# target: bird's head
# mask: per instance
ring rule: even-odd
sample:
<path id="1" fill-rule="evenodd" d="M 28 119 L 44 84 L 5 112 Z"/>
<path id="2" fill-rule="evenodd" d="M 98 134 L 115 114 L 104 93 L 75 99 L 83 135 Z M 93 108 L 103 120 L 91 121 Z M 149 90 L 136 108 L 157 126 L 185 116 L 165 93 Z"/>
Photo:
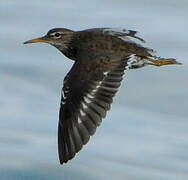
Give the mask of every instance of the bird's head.
<path id="1" fill-rule="evenodd" d="M 24 44 L 37 43 L 46 43 L 51 44 L 51 45 L 56 47 L 58 49 L 63 52 L 65 50 L 66 50 L 72 38 L 74 31 L 68 29 L 62 28 L 57 28 L 49 30 L 47 34 L 44 36 L 37 38 L 24 42 Z"/>

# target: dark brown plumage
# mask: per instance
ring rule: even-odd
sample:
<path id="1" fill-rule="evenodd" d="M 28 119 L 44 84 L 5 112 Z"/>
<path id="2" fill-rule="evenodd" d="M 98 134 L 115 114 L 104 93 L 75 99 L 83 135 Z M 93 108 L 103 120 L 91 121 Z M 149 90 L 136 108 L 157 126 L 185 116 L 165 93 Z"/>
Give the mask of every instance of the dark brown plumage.
<path id="1" fill-rule="evenodd" d="M 123 78 L 124 72 L 127 69 L 133 69 L 143 67 L 147 65 L 153 65 L 158 66 L 170 64 L 180 64 L 174 59 L 164 59 L 151 55 L 154 51 L 151 49 L 145 48 L 132 40 L 139 40 L 144 43 L 144 40 L 136 35 L 136 31 L 126 30 L 120 30 L 108 28 L 99 28 L 80 31 L 74 31 L 62 28 L 57 28 L 49 31 L 44 37 L 35 39 L 25 42 L 25 44 L 30 43 L 43 42 L 51 44 L 61 51 L 67 57 L 75 61 L 73 66 L 65 78 L 62 93 L 59 116 L 58 139 L 58 145 L 60 164 L 65 163 L 74 157 L 89 140 L 91 136 L 95 133 L 97 127 L 101 124 L 102 120 L 106 115 L 106 112 L 110 109 L 113 98 L 117 92 Z"/>

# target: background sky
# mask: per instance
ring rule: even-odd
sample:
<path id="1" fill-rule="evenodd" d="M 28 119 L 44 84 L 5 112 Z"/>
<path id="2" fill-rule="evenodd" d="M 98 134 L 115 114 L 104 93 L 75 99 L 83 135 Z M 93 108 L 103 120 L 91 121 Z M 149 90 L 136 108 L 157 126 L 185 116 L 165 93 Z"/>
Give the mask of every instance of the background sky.
<path id="1" fill-rule="evenodd" d="M 0 5 L 0 126 L 0 179 L 5 180 L 39 179 L 94 180 L 114 179 L 131 180 L 186 180 L 188 176 L 188 72 L 187 47 L 188 39 L 187 33 L 188 0 L 141 0 L 115 0 L 76 1 L 54 0 L 34 0 L 30 1 L 20 0 L 1 0 Z M 46 44 L 39 44 L 27 46 L 23 45 L 24 41 L 43 35 L 50 29 L 55 27 L 63 27 L 78 30 L 96 27 L 121 27 L 140 31 L 140 36 L 147 40 L 145 46 L 155 49 L 158 55 L 164 57 L 173 57 L 184 64 L 183 66 L 149 67 L 138 70 L 132 70 L 127 73 L 110 111 L 97 131 L 90 141 L 72 161 L 63 166 L 59 165 L 57 150 L 57 129 L 61 87 L 63 79 L 73 64 L 54 48 Z"/>

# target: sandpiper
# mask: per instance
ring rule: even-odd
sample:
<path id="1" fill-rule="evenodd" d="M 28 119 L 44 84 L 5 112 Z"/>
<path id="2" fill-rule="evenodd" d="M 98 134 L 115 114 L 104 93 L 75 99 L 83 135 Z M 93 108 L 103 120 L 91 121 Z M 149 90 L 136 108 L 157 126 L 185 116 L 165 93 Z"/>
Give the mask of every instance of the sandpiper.
<path id="1" fill-rule="evenodd" d="M 58 133 L 58 145 L 59 159 L 61 164 L 65 163 L 75 156 L 89 140 L 91 136 L 95 133 L 97 127 L 101 124 L 102 120 L 106 116 L 106 112 L 110 109 L 113 99 L 120 86 L 124 73 L 128 69 L 134 69 L 143 67 L 149 65 L 160 66 L 174 64 L 182 64 L 171 58 L 165 59 L 153 55 L 154 50 L 142 46 L 137 41 L 144 43 L 145 41 L 141 38 L 137 36 L 137 32 L 132 30 L 107 28 L 97 28 L 80 31 L 75 31 L 63 28 L 56 28 L 49 31 L 45 36 L 24 42 L 25 44 L 32 43 L 40 43 L 38 42 L 48 43 L 60 50 L 64 55 L 75 62 L 71 69 L 64 79 L 60 107 Z"/>

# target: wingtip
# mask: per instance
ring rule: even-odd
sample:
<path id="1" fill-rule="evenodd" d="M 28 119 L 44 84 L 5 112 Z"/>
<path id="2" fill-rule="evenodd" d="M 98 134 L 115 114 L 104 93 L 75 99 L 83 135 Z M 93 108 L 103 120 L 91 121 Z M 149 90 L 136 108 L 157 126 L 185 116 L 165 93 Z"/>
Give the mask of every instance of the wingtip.
<path id="1" fill-rule="evenodd" d="M 139 40 L 143 43 L 146 43 L 146 41 L 142 38 L 136 35 L 140 34 L 139 33 L 139 31 L 129 30 L 128 29 L 129 33 L 128 35 L 131 37 L 135 38 Z"/>
<path id="2" fill-rule="evenodd" d="M 59 161 L 60 165 L 64 165 L 65 164 L 70 160 L 68 159 L 63 159 L 63 158 L 59 156 Z"/>
<path id="3" fill-rule="evenodd" d="M 63 165 L 64 163 L 65 162 L 59 161 L 60 165 Z"/>
<path id="4" fill-rule="evenodd" d="M 60 165 L 64 165 L 66 162 L 59 160 Z"/>

